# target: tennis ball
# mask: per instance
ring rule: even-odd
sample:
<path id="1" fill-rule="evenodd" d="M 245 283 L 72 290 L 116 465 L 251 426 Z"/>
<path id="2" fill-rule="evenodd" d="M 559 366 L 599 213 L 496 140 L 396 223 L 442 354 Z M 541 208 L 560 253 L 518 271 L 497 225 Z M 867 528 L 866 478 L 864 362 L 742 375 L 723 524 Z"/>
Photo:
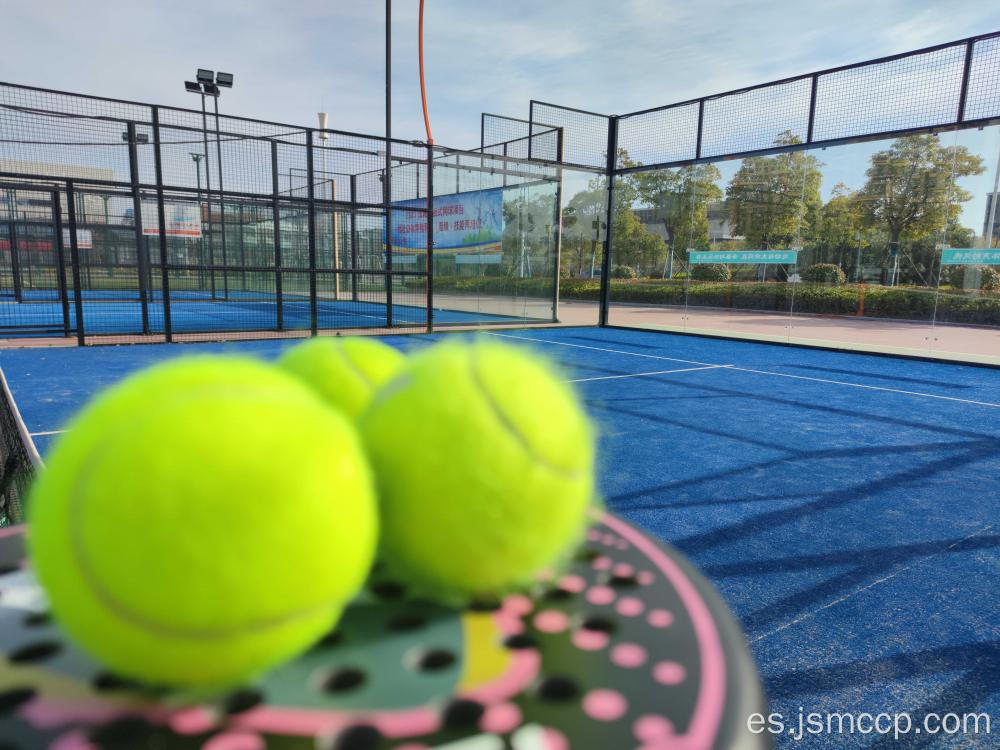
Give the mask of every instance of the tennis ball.
<path id="1" fill-rule="evenodd" d="M 352 337 L 348 338 L 315 338 L 289 349 L 278 361 L 279 366 L 311 385 L 328 402 L 352 418 L 357 417 L 369 403 L 375 390 L 394 376 L 404 364 L 405 356 L 397 350 L 373 338 Z"/>
<path id="2" fill-rule="evenodd" d="M 222 687 L 250 677 L 298 653 L 330 629 L 367 576 L 377 543 L 377 511 L 372 477 L 355 428 L 296 379 L 273 367 L 250 359 L 196 357 L 171 361 L 128 378 L 89 404 L 59 440 L 31 494 L 29 508 L 29 553 L 57 620 L 90 654 L 119 674 L 152 683 L 192 687 Z"/>
<path id="3" fill-rule="evenodd" d="M 376 476 L 381 514 L 380 552 L 388 571 L 405 578 L 419 590 L 446 599 L 496 593 L 528 582 L 542 569 L 557 564 L 582 533 L 594 494 L 594 435 L 589 422 L 570 388 L 559 380 L 544 361 L 521 349 L 480 339 L 473 344 L 445 343 L 416 354 L 399 376 L 381 390 L 358 422 Z"/>

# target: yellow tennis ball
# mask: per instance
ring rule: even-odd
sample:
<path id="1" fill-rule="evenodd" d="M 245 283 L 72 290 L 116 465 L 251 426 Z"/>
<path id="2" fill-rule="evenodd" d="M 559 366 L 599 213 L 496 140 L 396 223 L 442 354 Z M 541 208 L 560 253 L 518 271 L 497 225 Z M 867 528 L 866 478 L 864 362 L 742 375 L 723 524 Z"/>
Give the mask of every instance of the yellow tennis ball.
<path id="1" fill-rule="evenodd" d="M 403 366 L 405 358 L 401 352 L 373 338 L 365 337 L 334 338 L 326 337 L 311 339 L 286 351 L 278 361 L 279 366 L 311 385 L 325 400 L 353 418 L 358 416 L 370 402 L 375 390 L 394 376 Z"/>
<path id="2" fill-rule="evenodd" d="M 594 494 L 594 433 L 572 390 L 542 360 L 522 349 L 480 340 L 471 344 L 445 343 L 416 354 L 398 377 L 382 389 L 358 422 L 376 475 L 382 520 L 380 552 L 389 570 L 410 580 L 419 589 L 449 597 L 495 593 L 529 581 L 537 572 L 560 561 L 570 545 L 580 539 Z"/>
<path id="3" fill-rule="evenodd" d="M 30 556 L 57 619 L 89 654 L 122 675 L 158 684 L 219 687 L 245 680 L 303 650 L 331 628 L 367 576 L 377 543 L 377 511 L 372 477 L 355 428 L 296 379 L 271 366 L 249 359 L 199 357 L 175 360 L 132 376 L 96 399 L 78 417 L 56 445 L 29 498 Z"/>

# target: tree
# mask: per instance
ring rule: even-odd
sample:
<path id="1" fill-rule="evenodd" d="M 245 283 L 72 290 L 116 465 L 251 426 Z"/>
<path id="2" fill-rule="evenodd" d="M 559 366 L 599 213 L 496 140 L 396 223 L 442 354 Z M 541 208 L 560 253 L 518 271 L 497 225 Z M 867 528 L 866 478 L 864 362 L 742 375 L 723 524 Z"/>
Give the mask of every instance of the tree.
<path id="1" fill-rule="evenodd" d="M 640 275 L 648 275 L 652 270 L 661 268 L 666 258 L 667 246 L 663 239 L 647 230 L 629 207 L 616 211 L 613 220 L 613 262 L 617 265 L 627 265 L 637 270 Z"/>
<path id="2" fill-rule="evenodd" d="M 817 158 L 802 151 L 795 151 L 767 157 L 752 157 L 744 159 L 740 168 L 727 186 L 726 195 L 736 233 L 745 237 L 747 244 L 753 248 L 766 248 L 791 245 L 811 236 L 818 221 L 820 205 L 821 162 Z M 785 131 L 774 141 L 777 146 L 795 145 L 802 141 L 789 131 Z"/>
<path id="3" fill-rule="evenodd" d="M 669 239 L 671 253 L 683 253 L 686 248 L 708 249 L 709 244 L 708 221 L 708 204 L 722 199 L 723 192 L 716 182 L 722 177 L 714 164 L 701 164 L 672 169 L 665 169 L 633 174 L 635 187 L 642 203 L 654 209 L 655 218 L 663 223 Z"/>
<path id="4" fill-rule="evenodd" d="M 843 183 L 838 183 L 833 189 L 830 199 L 822 206 L 814 233 L 812 245 L 815 252 L 815 262 L 820 263 L 834 262 L 845 271 L 854 266 L 862 247 L 871 241 L 871 232 L 863 227 L 859 202 L 856 195 Z"/>
<path id="5" fill-rule="evenodd" d="M 927 273 L 933 265 L 934 244 L 930 239 L 935 233 L 948 231 L 950 226 L 957 225 L 962 203 L 971 199 L 973 195 L 957 186 L 955 179 L 984 172 L 983 160 L 963 146 L 942 146 L 935 135 L 914 135 L 895 140 L 889 149 L 875 153 L 866 172 L 866 184 L 858 191 L 863 225 L 880 228 L 887 232 L 890 255 L 898 256 L 901 241 L 913 245 L 909 254 L 913 269 L 924 283 L 929 283 Z"/>
<path id="6" fill-rule="evenodd" d="M 598 270 L 601 264 L 599 243 L 603 241 L 602 227 L 606 221 L 606 208 L 607 192 L 603 187 L 591 185 L 588 190 L 582 191 L 573 195 L 563 213 L 563 223 L 564 231 L 563 246 L 564 252 L 563 265 L 567 272 L 578 276 L 590 273 L 591 265 Z M 566 252 L 568 248 L 572 248 L 572 252 Z"/>

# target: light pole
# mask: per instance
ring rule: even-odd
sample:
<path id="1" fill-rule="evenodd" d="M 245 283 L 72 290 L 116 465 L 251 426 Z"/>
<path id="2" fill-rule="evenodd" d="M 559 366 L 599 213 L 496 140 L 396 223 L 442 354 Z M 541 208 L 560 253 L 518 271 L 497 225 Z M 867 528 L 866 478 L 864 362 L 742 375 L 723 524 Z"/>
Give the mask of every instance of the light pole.
<path id="1" fill-rule="evenodd" d="M 198 209 L 199 233 L 199 287 L 203 285 L 204 275 L 205 256 L 204 249 L 204 223 L 202 210 L 201 191 L 201 161 L 205 154 L 190 151 L 190 155 L 195 164 L 196 170 L 197 199 Z M 211 292 L 213 300 L 216 296 L 214 269 L 210 269 L 210 274 Z"/>
<path id="2" fill-rule="evenodd" d="M 211 192 L 208 176 L 208 134 L 205 95 L 212 96 L 214 100 L 219 192 L 220 230 L 220 239 L 222 254 L 222 263 L 225 270 L 227 264 L 226 249 L 224 193 L 222 179 L 221 138 L 219 123 L 218 98 L 221 94 L 220 87 L 232 88 L 233 82 L 233 74 L 198 68 L 195 81 L 185 81 L 185 87 L 188 92 L 200 94 L 202 107 L 204 154 L 206 162 L 206 194 Z M 223 270 L 223 297 L 228 300 L 228 272 Z M 213 273 L 213 299 L 215 298 L 214 277 L 214 251 L 211 264 Z M 209 214 L 209 226 L 211 226 L 211 208 Z"/>

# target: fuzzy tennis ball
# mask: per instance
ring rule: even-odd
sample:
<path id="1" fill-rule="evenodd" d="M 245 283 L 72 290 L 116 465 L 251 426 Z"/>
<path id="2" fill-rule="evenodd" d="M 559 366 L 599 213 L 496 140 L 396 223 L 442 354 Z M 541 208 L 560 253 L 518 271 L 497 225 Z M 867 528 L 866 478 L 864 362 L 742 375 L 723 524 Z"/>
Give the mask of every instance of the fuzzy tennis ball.
<path id="1" fill-rule="evenodd" d="M 367 576 L 377 542 L 377 511 L 372 478 L 356 429 L 296 379 L 274 367 L 248 359 L 196 357 L 162 364 L 127 379 L 89 404 L 60 439 L 30 497 L 30 555 L 57 619 L 85 650 L 119 674 L 157 684 L 212 688 L 233 684 L 297 654 L 330 629 Z"/>
<path id="2" fill-rule="evenodd" d="M 290 349 L 279 359 L 278 364 L 316 389 L 323 398 L 352 418 L 357 417 L 369 403 L 376 389 L 392 378 L 403 367 L 405 356 L 394 348 L 372 338 L 355 337 L 345 338 L 326 338 L 312 339 Z"/>
<path id="3" fill-rule="evenodd" d="M 408 579 L 417 589 L 447 598 L 496 593 L 527 582 L 542 569 L 558 563 L 585 528 L 587 510 L 594 496 L 594 437 L 590 424 L 570 387 L 561 382 L 545 362 L 524 350 L 480 339 L 473 344 L 445 343 L 416 354 L 402 373 L 379 392 L 358 423 L 376 474 L 382 520 L 380 553 L 389 570 Z"/>

